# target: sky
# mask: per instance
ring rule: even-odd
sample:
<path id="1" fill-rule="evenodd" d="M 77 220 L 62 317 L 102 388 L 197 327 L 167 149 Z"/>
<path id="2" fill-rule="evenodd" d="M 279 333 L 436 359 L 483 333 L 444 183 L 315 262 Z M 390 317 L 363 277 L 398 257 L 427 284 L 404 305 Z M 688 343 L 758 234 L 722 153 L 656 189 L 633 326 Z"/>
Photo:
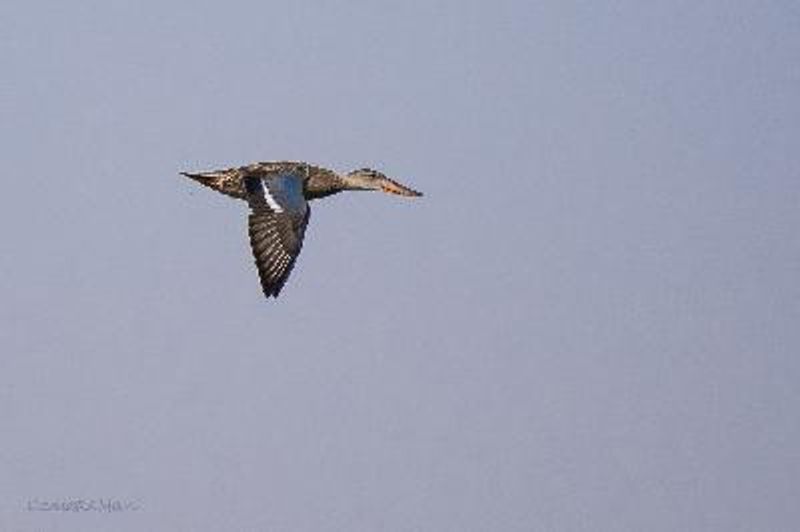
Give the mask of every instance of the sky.
<path id="1" fill-rule="evenodd" d="M 7 0 L 0 4 L 0 183 L 0 531 L 273 531 L 796 530 L 800 524 L 800 285 L 800 9 L 794 1 L 543 1 L 50 2 Z M 426 194 L 419 201 L 372 193 L 345 193 L 315 202 L 301 257 L 279 300 L 263 299 L 247 242 L 245 205 L 195 184 L 177 173 L 240 165 L 261 160 L 302 160 L 341 171 L 370 166 Z"/>

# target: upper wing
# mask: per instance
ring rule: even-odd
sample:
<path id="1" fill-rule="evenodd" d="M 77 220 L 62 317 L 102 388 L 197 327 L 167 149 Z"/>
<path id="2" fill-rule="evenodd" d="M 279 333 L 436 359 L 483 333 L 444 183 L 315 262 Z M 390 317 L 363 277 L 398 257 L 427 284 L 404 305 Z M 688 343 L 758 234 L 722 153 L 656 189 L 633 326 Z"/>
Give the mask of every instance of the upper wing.
<path id="1" fill-rule="evenodd" d="M 301 250 L 305 231 L 311 211 L 304 197 L 302 177 L 294 173 L 285 173 L 267 177 L 257 176 L 244 176 L 244 186 L 247 200 L 252 210 L 248 220 L 250 241 L 264 294 L 268 297 L 277 297 L 289 276 Z"/>

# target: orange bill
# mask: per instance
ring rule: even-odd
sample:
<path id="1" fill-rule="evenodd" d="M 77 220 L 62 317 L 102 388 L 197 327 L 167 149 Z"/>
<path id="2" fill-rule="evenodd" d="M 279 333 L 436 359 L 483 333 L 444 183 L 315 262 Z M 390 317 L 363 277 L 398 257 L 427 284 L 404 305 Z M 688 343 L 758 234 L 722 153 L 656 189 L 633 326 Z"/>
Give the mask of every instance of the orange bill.
<path id="1" fill-rule="evenodd" d="M 402 185 L 388 178 L 384 178 L 381 182 L 381 189 L 387 193 L 411 197 L 418 197 L 423 195 L 422 193 Z"/>

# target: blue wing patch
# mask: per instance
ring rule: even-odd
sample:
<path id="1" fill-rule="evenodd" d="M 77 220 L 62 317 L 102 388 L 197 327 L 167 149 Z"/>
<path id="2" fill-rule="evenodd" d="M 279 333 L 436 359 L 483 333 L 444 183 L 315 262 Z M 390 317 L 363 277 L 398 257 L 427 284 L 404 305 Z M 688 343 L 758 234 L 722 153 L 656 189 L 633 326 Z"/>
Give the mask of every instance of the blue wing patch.
<path id="1" fill-rule="evenodd" d="M 307 208 L 307 204 L 303 192 L 303 178 L 295 173 L 283 173 L 269 176 L 249 176 L 245 178 L 245 187 L 248 195 L 255 204 L 251 203 L 251 207 L 258 203 L 265 204 L 275 213 L 304 214 Z"/>
<path id="2" fill-rule="evenodd" d="M 265 188 L 264 192 L 266 200 L 269 202 L 269 197 L 284 210 L 297 213 L 305 211 L 306 205 L 306 201 L 303 192 L 303 181 L 301 177 L 296 174 L 290 173 L 286 173 L 263 179 L 262 184 Z"/>

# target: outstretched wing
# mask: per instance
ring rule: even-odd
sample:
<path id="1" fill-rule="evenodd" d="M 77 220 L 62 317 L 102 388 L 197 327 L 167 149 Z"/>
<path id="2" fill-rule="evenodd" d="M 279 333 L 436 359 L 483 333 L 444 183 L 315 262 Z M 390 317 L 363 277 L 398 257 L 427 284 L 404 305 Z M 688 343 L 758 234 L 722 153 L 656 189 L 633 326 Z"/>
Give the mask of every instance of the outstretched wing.
<path id="1" fill-rule="evenodd" d="M 311 211 L 303 195 L 303 184 L 302 177 L 295 173 L 283 173 L 269 176 L 244 176 L 244 186 L 247 200 L 252 210 L 249 216 L 249 237 L 263 291 L 266 297 L 277 297 L 289 276 L 301 250 L 305 231 Z"/>

